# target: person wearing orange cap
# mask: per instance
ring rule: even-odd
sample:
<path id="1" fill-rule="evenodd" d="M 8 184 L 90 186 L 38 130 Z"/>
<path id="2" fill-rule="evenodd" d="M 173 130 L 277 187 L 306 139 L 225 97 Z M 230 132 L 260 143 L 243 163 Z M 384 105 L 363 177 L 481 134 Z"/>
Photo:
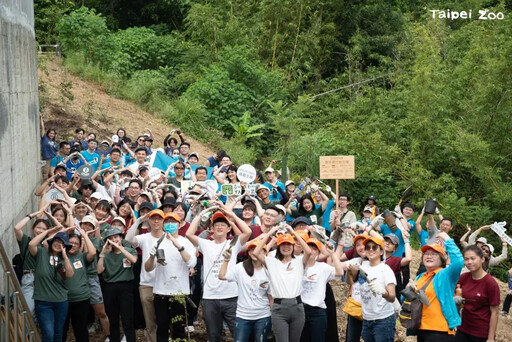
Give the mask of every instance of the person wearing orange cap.
<path id="1" fill-rule="evenodd" d="M 186 295 L 190 295 L 189 272 L 189 268 L 193 268 L 196 263 L 196 250 L 190 241 L 184 237 L 180 236 L 178 232 L 181 218 L 177 213 L 170 212 L 165 215 L 163 229 L 165 237 L 160 242 L 158 241 L 152 246 L 149 257 L 144 265 L 147 272 L 154 271 L 155 277 L 153 287 L 154 301 L 154 305 L 157 322 L 157 342 L 169 341 L 169 331 L 172 321 L 172 339 L 186 339 L 185 328 L 186 324 L 185 307 L 183 301 Z M 156 262 L 156 258 L 157 250 L 163 252 L 165 260 Z"/>
<path id="2" fill-rule="evenodd" d="M 211 228 L 213 241 L 195 235 L 200 223 L 202 217 L 209 211 L 216 209 L 216 207 L 211 207 L 202 211 L 200 214 L 195 217 L 185 235 L 199 251 L 203 254 L 204 276 L 203 296 L 202 300 L 203 310 L 203 316 L 207 330 L 208 341 L 213 342 L 220 342 L 222 338 L 222 333 L 223 321 L 225 321 L 233 335 L 234 331 L 236 316 L 236 308 L 238 292 L 236 283 L 223 281 L 218 278 L 219 271 L 223 261 L 222 255 L 228 248 L 232 253 L 231 261 L 228 266 L 228 270 L 236 265 L 236 257 L 249 238 L 251 233 L 249 226 L 241 219 L 231 211 L 225 209 L 225 205 L 219 204 L 221 210 L 213 214 L 211 218 Z M 234 223 L 242 231 L 237 240 L 233 246 L 227 238 L 227 235 L 231 229 L 230 221 Z"/>
<path id="3" fill-rule="evenodd" d="M 155 244 L 164 234 L 163 229 L 163 224 L 165 215 L 161 209 L 155 209 L 138 218 L 128 230 L 126 235 L 125 240 L 131 243 L 132 247 L 139 248 L 142 252 L 142 262 L 144 265 L 149 258 L 151 249 Z M 140 273 L 139 291 L 143 314 L 146 326 L 145 331 L 145 337 L 148 342 L 156 342 L 156 332 L 157 328 L 153 294 L 153 289 L 155 277 L 154 270 L 148 272 L 143 266 Z M 150 232 L 143 234 L 138 234 L 139 226 L 149 220 Z"/>
<path id="4" fill-rule="evenodd" d="M 364 282 L 357 281 L 350 285 L 350 296 L 347 300 L 348 304 L 346 306 L 350 306 L 351 303 L 358 307 L 357 313 L 352 310 L 344 309 L 347 315 L 346 342 L 359 342 L 360 340 L 362 328 L 362 312 L 359 304 L 362 302 L 361 294 Z M 360 265 L 364 262 L 367 262 L 366 257 L 365 247 L 363 243 L 368 236 L 367 234 L 358 234 L 353 240 L 354 248 L 346 252 L 341 256 L 340 260 L 343 261 L 347 260 L 346 265 Z M 339 244 L 337 250 L 342 250 L 342 246 Z"/>
<path id="5" fill-rule="evenodd" d="M 308 261 L 307 266 L 302 282 L 302 286 L 301 299 L 304 304 L 305 318 L 305 322 L 301 337 L 301 342 L 316 341 L 321 342 L 325 341 L 328 319 L 327 321 L 326 302 L 326 285 L 329 281 L 342 276 L 344 271 L 344 265 L 340 261 L 339 253 L 342 251 L 340 249 L 335 253 L 333 249 L 327 248 L 318 240 L 314 238 L 310 238 L 306 241 L 311 250 L 311 256 Z M 321 262 L 316 262 L 321 252 L 326 253 L 331 256 L 334 266 Z"/>
<path id="6" fill-rule="evenodd" d="M 261 262 L 253 252 L 261 240 L 257 238 L 247 242 L 247 247 L 249 258 L 233 267 L 228 272 L 229 257 L 223 261 L 219 274 L 219 279 L 237 283 L 238 287 L 238 295 L 236 315 L 236 324 L 234 334 L 234 341 L 243 342 L 248 342 L 252 333 L 254 340 L 263 342 L 267 341 L 267 335 L 271 328 L 270 299 L 270 285 L 268 277 Z M 268 250 L 266 245 L 264 245 L 265 255 Z"/>
<path id="7" fill-rule="evenodd" d="M 484 270 L 485 257 L 481 248 L 475 245 L 468 245 L 463 251 L 464 263 L 469 272 L 462 274 L 458 281 L 458 287 L 460 284 L 461 294 L 460 298 L 454 297 L 455 301 L 463 305 L 461 313 L 461 324 L 457 329 L 455 337 L 455 342 L 490 341 L 494 341 L 498 322 L 500 298 L 500 289 L 495 279 Z"/>
<path id="8" fill-rule="evenodd" d="M 368 262 L 361 263 L 360 269 L 366 273 L 367 277 L 363 278 L 361 274 L 354 265 L 349 265 L 349 271 L 347 274 L 347 283 L 352 284 L 356 282 L 362 283 L 361 293 L 360 291 L 363 321 L 361 334 L 364 342 L 393 342 L 395 333 L 395 316 L 393 304 L 395 300 L 395 293 L 396 279 L 390 267 L 383 262 L 384 250 L 384 245 L 383 240 L 377 237 L 369 236 L 363 241 Z"/>
<path id="9" fill-rule="evenodd" d="M 413 284 L 409 283 L 408 287 L 413 285 L 420 290 L 423 286 L 427 285 L 424 291 L 430 302 L 429 306 L 423 305 L 422 312 L 421 325 L 417 331 L 407 331 L 411 335 L 417 335 L 419 341 L 454 341 L 454 329 L 461 324 L 461 320 L 454 302 L 453 296 L 457 282 L 463 266 L 463 258 L 458 247 L 446 232 L 440 232 L 437 237 L 444 241 L 444 248 L 435 242 L 424 246 L 420 249 L 423 253 L 422 258 L 423 265 L 426 267 L 426 272 L 418 275 Z M 447 254 L 450 260 L 450 264 L 446 268 Z"/>
<path id="10" fill-rule="evenodd" d="M 298 236 L 291 226 L 285 225 L 288 233 L 277 236 L 277 249 L 275 257 L 266 256 L 262 253 L 263 247 L 268 238 L 278 231 L 281 227 L 277 226 L 273 227 L 269 232 L 260 236 L 262 239 L 254 251 L 254 253 L 264 266 L 270 281 L 274 303 L 271 310 L 271 314 L 273 329 L 277 341 L 284 342 L 290 342 L 299 341 L 305 320 L 304 307 L 300 296 L 302 289 L 302 279 L 306 265 L 311 255 L 311 249 L 305 241 Z M 294 248 L 295 240 L 299 241 L 302 247 L 304 253 L 300 256 L 294 256 Z"/>

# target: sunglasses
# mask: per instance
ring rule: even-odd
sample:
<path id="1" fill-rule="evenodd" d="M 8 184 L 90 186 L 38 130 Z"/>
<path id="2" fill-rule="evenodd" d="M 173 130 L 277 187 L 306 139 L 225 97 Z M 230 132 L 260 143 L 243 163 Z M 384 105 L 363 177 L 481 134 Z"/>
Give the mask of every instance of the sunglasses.
<path id="1" fill-rule="evenodd" d="M 374 252 L 379 250 L 380 246 L 376 245 L 370 245 L 372 246 L 366 245 L 365 247 L 365 251 L 374 251 Z"/>

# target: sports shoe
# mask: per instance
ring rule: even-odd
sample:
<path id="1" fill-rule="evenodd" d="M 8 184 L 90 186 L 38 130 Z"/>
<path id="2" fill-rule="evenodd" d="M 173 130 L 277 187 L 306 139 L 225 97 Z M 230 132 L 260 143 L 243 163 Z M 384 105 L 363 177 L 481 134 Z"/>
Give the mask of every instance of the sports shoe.
<path id="1" fill-rule="evenodd" d="M 104 342 L 110 342 L 110 338 L 108 337 L 107 336 Z"/>

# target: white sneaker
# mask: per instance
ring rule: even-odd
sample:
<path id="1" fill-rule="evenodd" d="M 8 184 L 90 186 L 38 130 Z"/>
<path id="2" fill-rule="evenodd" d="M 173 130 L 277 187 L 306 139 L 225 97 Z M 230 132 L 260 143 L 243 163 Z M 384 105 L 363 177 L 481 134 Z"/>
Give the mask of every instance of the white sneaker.
<path id="1" fill-rule="evenodd" d="M 107 336 L 104 342 L 110 342 L 110 338 L 108 337 Z"/>
<path id="2" fill-rule="evenodd" d="M 121 342 L 127 342 L 126 337 L 127 336 L 123 336 L 123 339 L 122 337 Z"/>
<path id="3" fill-rule="evenodd" d="M 195 329 L 193 325 L 185 327 L 185 332 L 194 332 L 195 330 Z"/>

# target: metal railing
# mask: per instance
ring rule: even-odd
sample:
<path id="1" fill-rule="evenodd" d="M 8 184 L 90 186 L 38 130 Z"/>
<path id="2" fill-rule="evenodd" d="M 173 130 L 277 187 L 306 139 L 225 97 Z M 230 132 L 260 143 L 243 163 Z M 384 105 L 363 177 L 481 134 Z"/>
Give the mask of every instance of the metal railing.
<path id="1" fill-rule="evenodd" d="M 9 341 L 14 342 L 40 342 L 41 340 L 33 318 L 23 295 L 17 278 L 9 258 L 6 253 L 1 240 L 0 241 L 0 256 L 4 282 L 1 294 L 3 299 L 0 315 L 0 341 L 5 342 Z"/>
<path id="2" fill-rule="evenodd" d="M 52 45 L 46 44 L 42 44 L 38 45 L 38 54 L 54 54 L 58 56 L 61 56 L 61 46 L 59 42 L 58 44 Z M 48 51 L 48 48 L 53 49 L 55 50 L 53 51 Z"/>

